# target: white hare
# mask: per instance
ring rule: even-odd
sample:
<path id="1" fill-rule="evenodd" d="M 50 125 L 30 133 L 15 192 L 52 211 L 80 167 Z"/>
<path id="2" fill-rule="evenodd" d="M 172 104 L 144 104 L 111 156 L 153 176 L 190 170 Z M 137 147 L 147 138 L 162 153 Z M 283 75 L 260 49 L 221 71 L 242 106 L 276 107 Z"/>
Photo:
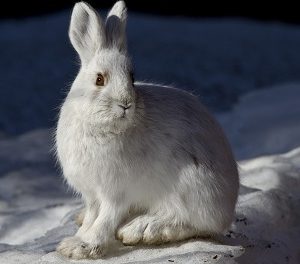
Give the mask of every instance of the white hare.
<path id="1" fill-rule="evenodd" d="M 178 89 L 140 83 L 133 83 L 131 62 L 126 49 L 125 27 L 127 14 L 124 1 L 118 1 L 109 13 L 105 23 L 92 7 L 82 2 L 76 4 L 72 14 L 69 33 L 70 39 L 81 60 L 81 68 L 61 109 L 56 136 L 57 155 L 68 183 L 82 196 L 86 207 L 83 222 L 75 236 L 63 239 L 57 249 L 61 254 L 74 259 L 98 258 L 104 255 L 111 242 L 117 237 L 125 244 L 133 245 L 138 243 L 155 244 L 178 241 L 197 236 L 204 236 L 222 233 L 230 225 L 233 218 L 239 185 L 237 168 L 229 145 L 220 127 L 195 96 Z"/>

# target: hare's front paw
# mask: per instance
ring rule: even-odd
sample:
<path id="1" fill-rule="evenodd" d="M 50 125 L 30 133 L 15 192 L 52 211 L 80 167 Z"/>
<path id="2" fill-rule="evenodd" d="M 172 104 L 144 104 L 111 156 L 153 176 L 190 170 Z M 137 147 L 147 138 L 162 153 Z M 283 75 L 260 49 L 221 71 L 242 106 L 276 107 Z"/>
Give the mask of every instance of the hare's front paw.
<path id="1" fill-rule="evenodd" d="M 62 240 L 58 246 L 57 251 L 66 257 L 73 259 L 96 259 L 102 257 L 104 254 L 104 248 L 98 245 L 91 245 L 82 241 L 79 237 L 74 236 L 72 237 L 68 237 Z"/>

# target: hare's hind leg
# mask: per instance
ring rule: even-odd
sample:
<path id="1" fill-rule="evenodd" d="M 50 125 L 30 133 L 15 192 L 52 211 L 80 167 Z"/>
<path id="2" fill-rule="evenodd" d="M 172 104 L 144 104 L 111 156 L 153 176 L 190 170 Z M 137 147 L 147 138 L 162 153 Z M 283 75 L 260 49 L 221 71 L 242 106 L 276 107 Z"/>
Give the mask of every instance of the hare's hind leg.
<path id="1" fill-rule="evenodd" d="M 198 235 L 197 231 L 193 228 L 183 224 L 176 224 L 173 219 L 160 218 L 158 215 L 148 215 L 146 214 L 135 218 L 130 222 L 120 228 L 117 233 L 117 238 L 127 245 L 132 245 L 140 243 L 149 244 L 160 244 L 170 242 L 174 242 L 183 240 L 194 237 Z"/>

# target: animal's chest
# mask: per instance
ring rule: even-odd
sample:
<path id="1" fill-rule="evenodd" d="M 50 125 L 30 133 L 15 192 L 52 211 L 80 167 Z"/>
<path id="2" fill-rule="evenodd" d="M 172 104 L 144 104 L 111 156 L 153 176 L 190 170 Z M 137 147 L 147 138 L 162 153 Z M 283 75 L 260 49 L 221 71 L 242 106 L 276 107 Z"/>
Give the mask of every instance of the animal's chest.
<path id="1" fill-rule="evenodd" d="M 125 160 L 121 158 L 121 151 L 118 145 L 113 140 L 102 142 L 99 138 L 87 135 L 83 132 L 79 130 L 72 133 L 68 132 L 61 132 L 57 140 L 57 146 L 58 154 L 63 170 L 64 175 L 70 185 L 74 187 L 77 191 L 84 192 L 89 192 L 97 187 L 97 189 L 101 188 L 105 189 L 107 185 L 111 185 L 114 182 L 121 182 L 116 177 L 121 174 L 122 167 L 126 164 Z"/>

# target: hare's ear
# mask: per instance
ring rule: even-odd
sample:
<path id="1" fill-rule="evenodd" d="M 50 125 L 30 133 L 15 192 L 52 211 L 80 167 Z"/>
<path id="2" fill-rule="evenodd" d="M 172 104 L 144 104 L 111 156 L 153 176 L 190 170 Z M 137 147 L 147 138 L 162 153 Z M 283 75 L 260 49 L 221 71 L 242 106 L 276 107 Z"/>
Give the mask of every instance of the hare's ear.
<path id="1" fill-rule="evenodd" d="M 100 17 L 94 9 L 88 4 L 83 2 L 75 3 L 72 14 L 71 19 L 69 31 L 69 37 L 72 44 L 75 49 L 79 55 L 82 63 L 84 64 L 88 63 L 95 53 L 97 49 L 105 45 L 105 31 L 103 23 Z"/>
<path id="2" fill-rule="evenodd" d="M 126 6 L 124 1 L 117 1 L 110 11 L 107 17 L 106 22 L 106 35 L 108 43 L 111 46 L 116 47 L 120 50 L 125 52 L 126 50 L 126 29 L 127 11 Z"/>

